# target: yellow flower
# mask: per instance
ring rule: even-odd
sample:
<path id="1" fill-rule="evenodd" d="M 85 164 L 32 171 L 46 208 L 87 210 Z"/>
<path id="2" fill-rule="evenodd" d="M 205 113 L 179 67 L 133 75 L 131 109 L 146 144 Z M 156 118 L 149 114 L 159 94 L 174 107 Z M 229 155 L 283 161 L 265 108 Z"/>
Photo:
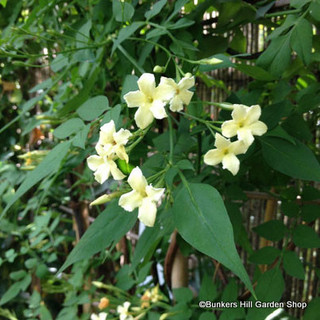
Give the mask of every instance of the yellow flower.
<path id="1" fill-rule="evenodd" d="M 162 119 L 168 116 L 167 115 L 164 107 L 169 99 L 172 97 L 173 93 L 172 91 L 168 90 L 167 86 L 160 85 L 156 88 L 154 75 L 149 73 L 145 73 L 139 78 L 138 83 L 139 90 L 130 92 L 125 95 L 124 98 L 129 108 L 138 107 L 138 109 L 135 115 L 135 120 L 138 127 L 142 129 L 146 128 L 150 124 L 151 124 L 154 118 L 158 119 Z"/>
<path id="2" fill-rule="evenodd" d="M 195 81 L 194 77 L 184 77 L 184 78 L 180 80 L 178 84 L 172 79 L 171 78 L 161 77 L 160 85 L 167 86 L 169 90 L 173 92 L 173 96 L 171 100 L 170 101 L 170 110 L 175 112 L 180 111 L 182 110 L 184 105 L 188 105 L 190 102 L 193 95 L 193 92 L 187 90 L 194 86 L 195 82 Z"/>
<path id="3" fill-rule="evenodd" d="M 235 176 L 239 170 L 240 163 L 236 155 L 245 153 L 247 150 L 247 145 L 241 141 L 230 142 L 230 140 L 225 138 L 217 133 L 215 136 L 216 139 L 215 142 L 216 149 L 209 150 L 204 157 L 204 161 L 207 165 L 211 165 L 213 166 L 219 164 L 221 161 L 223 165 L 223 169 L 228 169 Z"/>
<path id="4" fill-rule="evenodd" d="M 125 302 L 124 302 L 123 306 L 118 306 L 117 308 L 117 312 L 119 315 L 120 316 L 120 320 L 132 320 L 134 319 L 132 315 L 128 311 L 131 304 L 131 303 L 127 301 Z"/>
<path id="5" fill-rule="evenodd" d="M 114 160 L 119 158 L 128 162 L 128 156 L 125 150 L 124 146 L 127 142 L 131 134 L 128 130 L 121 129 L 116 133 L 114 123 L 112 120 L 106 124 L 101 127 L 99 140 L 96 146 L 97 155 L 90 156 L 87 160 L 88 167 L 95 172 L 94 175 L 96 180 L 101 184 L 105 182 L 111 174 L 115 180 L 121 180 L 126 176 L 118 169 Z"/>
<path id="6" fill-rule="evenodd" d="M 156 203 L 159 201 L 165 190 L 164 188 L 155 188 L 151 185 L 147 185 L 147 182 L 141 171 L 139 167 L 133 169 L 128 178 L 128 184 L 134 189 L 130 192 L 122 195 L 119 200 L 119 205 L 127 211 L 132 212 L 135 208 L 139 208 L 138 214 L 138 218 L 147 226 L 152 227 L 155 221 L 157 209 Z"/>
<path id="7" fill-rule="evenodd" d="M 106 320 L 107 318 L 107 313 L 103 312 L 101 313 L 97 314 L 99 315 L 92 313 L 90 319 L 93 320 Z"/>
<path id="8" fill-rule="evenodd" d="M 258 120 L 261 114 L 261 109 L 259 105 L 254 105 L 250 107 L 244 105 L 236 104 L 235 103 L 232 115 L 233 120 L 230 120 L 223 123 L 221 128 L 223 136 L 230 138 L 237 135 L 238 139 L 244 142 L 248 146 L 250 146 L 254 140 L 253 135 L 262 136 L 267 130 L 267 126 L 262 122 Z"/>

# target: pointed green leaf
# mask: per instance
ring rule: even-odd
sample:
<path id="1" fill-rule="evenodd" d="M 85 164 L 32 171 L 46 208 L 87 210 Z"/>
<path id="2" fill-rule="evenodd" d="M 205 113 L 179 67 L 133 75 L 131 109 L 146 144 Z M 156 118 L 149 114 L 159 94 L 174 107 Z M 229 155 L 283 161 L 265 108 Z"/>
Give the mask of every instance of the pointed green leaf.
<path id="1" fill-rule="evenodd" d="M 32 171 L 27 175 L 25 179 L 9 202 L 1 214 L 0 219 L 2 218 L 9 209 L 20 197 L 41 180 L 46 177 L 56 172 L 59 168 L 62 161 L 69 151 L 70 143 L 71 142 L 67 141 L 57 145 L 52 149 L 38 166 Z"/>
<path id="2" fill-rule="evenodd" d="M 69 255 L 66 261 L 57 273 L 62 272 L 64 269 L 78 261 L 89 259 L 95 254 L 109 246 L 114 242 L 116 242 L 131 229 L 136 221 L 137 217 L 135 213 L 126 212 L 122 208 L 118 206 L 117 201 L 115 201 L 110 203 L 106 209 L 96 218 L 82 237 L 79 242 Z"/>
<path id="3" fill-rule="evenodd" d="M 299 279 L 300 279 L 304 280 L 305 276 L 305 272 L 302 264 L 296 253 L 292 251 L 285 251 L 284 255 L 283 256 L 283 267 L 286 272 L 290 275 Z"/>
<path id="4" fill-rule="evenodd" d="M 179 232 L 184 239 L 198 250 L 217 260 L 226 266 L 240 278 L 252 293 L 253 289 L 249 277 L 244 268 L 235 246 L 232 226 L 225 208 L 222 198 L 215 188 L 206 184 L 196 184 L 192 183 L 188 184 L 185 180 L 184 185 L 178 193 L 174 201 L 173 212 L 175 224 Z"/>
<path id="5" fill-rule="evenodd" d="M 308 65 L 310 61 L 311 57 L 312 49 L 312 37 L 313 35 L 312 26 L 309 21 L 305 19 L 301 19 L 295 27 L 292 32 L 290 37 L 290 41 L 292 49 L 297 52 L 298 56 L 302 59 L 305 64 Z"/>
<path id="6" fill-rule="evenodd" d="M 58 138 L 60 139 L 64 139 L 77 132 L 83 128 L 85 126 L 83 121 L 79 118 L 72 118 L 63 123 L 54 130 L 53 135 Z"/>
<path id="7" fill-rule="evenodd" d="M 280 138 L 266 136 L 260 139 L 262 143 L 262 149 L 263 155 L 267 163 L 274 169 L 285 174 L 298 179 L 314 181 L 320 181 L 320 164 L 310 149 L 298 140 L 295 139 L 296 143 L 295 145 L 287 141 Z"/>
<path id="8" fill-rule="evenodd" d="M 89 121 L 93 120 L 98 117 L 105 111 L 109 109 L 109 102 L 107 98 L 107 97 L 100 95 L 95 97 L 91 98 L 82 104 L 77 110 L 78 115 L 84 120 Z"/>

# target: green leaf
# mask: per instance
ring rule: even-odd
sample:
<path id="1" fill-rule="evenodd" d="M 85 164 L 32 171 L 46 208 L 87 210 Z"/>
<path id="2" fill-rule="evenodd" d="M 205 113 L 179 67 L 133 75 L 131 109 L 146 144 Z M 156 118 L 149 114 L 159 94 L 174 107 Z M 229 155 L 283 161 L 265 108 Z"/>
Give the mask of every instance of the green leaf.
<path id="1" fill-rule="evenodd" d="M 291 276 L 295 277 L 299 279 L 304 280 L 305 276 L 305 272 L 302 264 L 296 253 L 292 251 L 285 251 L 283 257 L 283 267 L 286 272 Z"/>
<path id="2" fill-rule="evenodd" d="M 82 237 L 79 242 L 69 255 L 66 261 L 57 273 L 61 272 L 69 266 L 78 261 L 89 259 L 95 254 L 108 247 L 114 242 L 116 242 L 131 229 L 136 221 L 137 217 L 136 213 L 128 213 L 118 206 L 117 201 L 115 201 L 110 203 L 106 209 L 100 214 L 90 226 Z"/>
<path id="3" fill-rule="evenodd" d="M 285 285 L 283 277 L 280 270 L 278 268 L 274 268 L 262 274 L 258 280 L 256 290 L 256 294 L 259 301 L 270 302 L 275 301 L 279 301 L 284 291 Z M 264 319 L 276 308 L 258 308 L 254 307 L 249 309 L 247 315 L 246 320 L 251 320 Z M 252 297 L 250 300 L 254 300 Z"/>
<path id="4" fill-rule="evenodd" d="M 294 145 L 296 145 L 296 143 L 295 139 L 291 136 L 279 125 L 272 130 L 268 131 L 266 131 L 268 132 L 264 135 L 270 137 L 274 137 L 281 138 L 293 144 Z"/>
<path id="5" fill-rule="evenodd" d="M 143 22 L 133 22 L 132 24 L 120 30 L 118 36 L 114 42 L 113 45 L 111 52 L 111 56 L 112 55 L 119 45 L 129 37 L 139 28 L 143 25 Z"/>
<path id="6" fill-rule="evenodd" d="M 83 121 L 79 118 L 72 118 L 63 123 L 54 130 L 53 135 L 58 138 L 60 139 L 64 139 L 77 132 L 83 128 L 85 126 Z"/>
<path id="7" fill-rule="evenodd" d="M 14 298 L 18 295 L 20 291 L 25 291 L 31 282 L 31 276 L 28 274 L 24 279 L 20 281 L 13 284 L 3 295 L 0 301 L 0 305 L 2 305 L 6 303 Z"/>
<path id="8" fill-rule="evenodd" d="M 225 208 L 222 198 L 215 188 L 206 184 L 190 184 L 184 180 L 184 185 L 178 193 L 174 201 L 173 209 L 173 213 L 175 224 L 179 232 L 184 239 L 198 250 L 222 263 L 238 276 L 245 284 L 251 292 L 254 292 L 249 278 L 243 266 L 240 258 L 235 247 L 232 226 Z"/>
<path id="9" fill-rule="evenodd" d="M 249 259 L 252 263 L 261 264 L 270 264 L 275 261 L 276 258 L 280 256 L 281 252 L 279 249 L 272 247 L 265 247 L 263 248 L 258 250 L 253 253 L 249 258 Z"/>
<path id="10" fill-rule="evenodd" d="M 320 217 L 320 210 L 319 205 L 313 204 L 304 204 L 301 209 L 301 216 L 304 221 L 308 222 L 308 223 L 313 221 Z"/>
<path id="11" fill-rule="evenodd" d="M 316 181 L 320 181 L 320 165 L 316 158 L 310 149 L 298 140 L 296 140 L 296 145 L 282 139 L 274 137 L 263 137 L 259 139 L 262 143 L 262 149 L 263 155 L 266 161 L 273 169 L 297 179 Z"/>
<path id="12" fill-rule="evenodd" d="M 312 37 L 313 33 L 312 30 L 312 26 L 308 20 L 304 19 L 300 19 L 298 23 L 293 30 L 290 37 L 290 43 L 293 50 L 297 52 L 298 55 L 307 66 L 310 62 L 312 50 Z"/>
<path id="13" fill-rule="evenodd" d="M 193 293 L 192 292 L 189 288 L 185 288 L 181 287 L 182 288 L 173 289 L 173 295 L 177 303 L 187 303 L 191 301 L 193 297 Z"/>
<path id="14" fill-rule="evenodd" d="M 130 3 L 123 1 L 117 0 L 113 0 L 112 6 L 113 12 L 113 16 L 114 16 L 116 21 L 121 22 L 125 22 L 130 20 L 134 14 L 134 8 Z"/>
<path id="15" fill-rule="evenodd" d="M 283 117 L 286 117 L 292 112 L 293 106 L 289 101 L 283 101 L 268 106 L 262 109 L 262 114 L 260 120 L 265 123 L 268 127 L 269 130 L 276 126 Z"/>
<path id="16" fill-rule="evenodd" d="M 257 61 L 257 65 L 262 67 L 270 71 L 270 73 L 276 76 L 280 76 L 290 64 L 291 50 L 289 45 L 290 39 L 288 36 L 281 36 L 274 39 L 264 53 L 259 57 Z"/>
<path id="17" fill-rule="evenodd" d="M 199 320 L 216 320 L 216 317 L 214 313 L 210 312 L 205 312 L 201 314 L 199 318 Z"/>
<path id="18" fill-rule="evenodd" d="M 175 4 L 173 12 L 171 14 L 166 21 L 167 22 L 169 22 L 180 10 L 188 1 L 189 0 L 178 0 L 174 2 L 176 3 Z"/>
<path id="19" fill-rule="evenodd" d="M 271 81 L 275 80 L 275 77 L 271 74 L 263 69 L 257 66 L 242 64 L 236 64 L 235 67 L 238 70 L 246 74 L 255 79 L 262 81 Z"/>
<path id="20" fill-rule="evenodd" d="M 148 21 L 149 20 L 160 13 L 163 7 L 166 5 L 167 1 L 168 0 L 160 0 L 153 4 L 150 10 L 149 10 L 145 13 L 145 17 Z"/>
<path id="21" fill-rule="evenodd" d="M 29 90 L 30 93 L 36 92 L 36 91 L 50 88 L 52 86 L 53 82 L 51 78 L 49 78 L 44 81 L 38 84 Z"/>
<path id="22" fill-rule="evenodd" d="M 246 53 L 247 44 L 247 40 L 245 36 L 243 34 L 241 30 L 237 30 L 234 35 L 230 44 L 230 48 L 235 50 L 237 52 L 242 53 Z"/>
<path id="23" fill-rule="evenodd" d="M 309 8 L 309 11 L 311 15 L 315 20 L 320 21 L 320 1 L 319 1 L 315 0 L 317 1 L 312 1 L 312 2 Z"/>
<path id="24" fill-rule="evenodd" d="M 218 292 L 217 288 L 212 278 L 212 275 L 211 277 L 206 273 L 205 273 L 201 282 L 201 287 L 200 287 L 198 299 L 201 300 L 208 300 L 213 301 L 217 298 L 219 293 Z"/>
<path id="25" fill-rule="evenodd" d="M 75 110 L 83 103 L 88 99 L 88 96 L 93 87 L 95 83 L 97 78 L 101 71 L 100 66 L 94 65 L 89 75 L 89 77 L 85 83 L 83 84 L 83 88 L 78 95 L 71 99 L 58 111 L 57 116 L 58 117 L 62 117 L 66 115 L 66 114 Z"/>
<path id="26" fill-rule="evenodd" d="M 301 8 L 306 4 L 310 2 L 312 0 L 291 0 L 290 3 L 291 6 L 295 8 Z"/>
<path id="27" fill-rule="evenodd" d="M 296 201 L 282 201 L 281 204 L 281 210 L 283 213 L 284 214 L 290 217 L 297 217 L 299 214 L 300 208 Z"/>
<path id="28" fill-rule="evenodd" d="M 121 105 L 119 104 L 113 107 L 108 111 L 106 113 L 101 122 L 101 126 L 106 123 L 110 122 L 112 120 L 114 121 L 116 129 L 117 128 L 119 128 L 120 124 L 120 123 Z"/>
<path id="29" fill-rule="evenodd" d="M 89 121 L 93 120 L 98 117 L 105 111 L 109 109 L 110 109 L 109 104 L 108 98 L 104 96 L 100 95 L 95 97 L 91 98 L 81 105 L 77 110 L 78 115 L 84 120 Z"/>
<path id="30" fill-rule="evenodd" d="M 293 231 L 293 235 L 292 237 L 293 241 L 298 247 L 303 248 L 319 248 L 320 246 L 320 239 L 316 232 L 310 227 L 306 225 L 298 225 Z"/>
<path id="31" fill-rule="evenodd" d="M 51 62 L 50 66 L 53 72 L 57 72 L 64 68 L 65 67 L 69 64 L 69 62 L 68 58 L 61 54 L 58 54 L 56 58 Z"/>
<path id="32" fill-rule="evenodd" d="M 269 221 L 264 223 L 252 229 L 256 232 L 260 235 L 260 236 L 272 241 L 277 241 L 281 240 L 284 236 L 287 229 L 286 228 L 282 221 L 276 220 L 271 220 Z"/>
<path id="33" fill-rule="evenodd" d="M 0 219 L 2 218 L 9 209 L 20 197 L 41 180 L 46 177 L 57 172 L 59 168 L 62 161 L 67 154 L 69 150 L 70 146 L 70 142 L 66 141 L 57 145 L 52 149 L 38 166 L 34 170 L 29 173 L 14 195 L 10 200 L 5 208 L 1 214 Z"/>
<path id="34" fill-rule="evenodd" d="M 317 298 L 313 298 L 306 309 L 305 312 L 303 319 L 304 320 L 318 320 L 320 312 L 320 297 L 315 297 Z"/>
<path id="35" fill-rule="evenodd" d="M 7 0 L 0 0 L 0 4 L 5 8 L 7 3 Z"/>
<path id="36" fill-rule="evenodd" d="M 169 32 L 165 29 L 161 29 L 157 28 L 152 30 L 151 30 L 146 34 L 146 38 L 147 40 L 157 37 L 161 36 L 168 33 Z"/>
<path id="37" fill-rule="evenodd" d="M 126 76 L 123 83 L 121 94 L 121 100 L 124 104 L 125 102 L 125 101 L 123 97 L 125 94 L 131 91 L 134 91 L 139 90 L 137 82 L 139 78 L 135 75 L 126 75 Z"/>
<path id="38" fill-rule="evenodd" d="M 87 139 L 88 134 L 91 126 L 92 125 L 88 124 L 84 127 L 77 133 L 72 141 L 73 146 L 78 147 L 82 149 L 85 149 L 85 143 Z"/>
<path id="39" fill-rule="evenodd" d="M 186 28 L 194 24 L 195 22 L 191 20 L 186 18 L 181 18 L 183 19 L 180 19 L 175 23 L 172 25 L 168 25 L 167 28 L 173 30 L 182 28 Z"/>

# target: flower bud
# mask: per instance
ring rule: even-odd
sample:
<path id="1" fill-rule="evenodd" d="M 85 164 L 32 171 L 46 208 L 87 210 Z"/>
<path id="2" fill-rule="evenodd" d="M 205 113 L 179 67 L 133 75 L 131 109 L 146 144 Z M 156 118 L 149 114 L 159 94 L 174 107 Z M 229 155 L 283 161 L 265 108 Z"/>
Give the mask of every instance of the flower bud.
<path id="1" fill-rule="evenodd" d="M 156 73 L 163 73 L 165 70 L 165 68 L 158 65 L 157 65 L 153 68 L 153 72 Z"/>

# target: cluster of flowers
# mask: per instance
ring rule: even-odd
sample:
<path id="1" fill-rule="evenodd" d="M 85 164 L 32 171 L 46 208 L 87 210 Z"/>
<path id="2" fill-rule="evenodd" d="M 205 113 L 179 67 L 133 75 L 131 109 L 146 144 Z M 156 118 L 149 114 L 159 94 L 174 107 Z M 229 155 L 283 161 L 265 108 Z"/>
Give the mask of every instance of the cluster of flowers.
<path id="1" fill-rule="evenodd" d="M 154 74 L 145 73 L 138 79 L 138 90 L 127 93 L 124 98 L 129 108 L 138 107 L 135 117 L 136 124 L 141 129 L 147 128 L 155 118 L 162 119 L 168 116 L 165 109 L 167 103 L 171 111 L 176 112 L 181 111 L 184 105 L 189 105 L 194 92 L 188 90 L 196 84 L 193 76 L 187 75 L 177 83 L 172 79 L 161 77 L 159 85 L 156 86 Z M 208 151 L 204 157 L 204 162 L 209 165 L 215 165 L 222 162 L 223 168 L 229 170 L 234 176 L 239 170 L 239 161 L 236 155 L 245 153 L 254 140 L 253 135 L 263 135 L 267 130 L 267 126 L 262 122 L 258 120 L 261 114 L 261 109 L 259 105 L 249 107 L 242 105 L 233 105 L 232 120 L 224 122 L 221 127 L 222 136 L 218 132 L 215 136 L 215 149 Z M 115 180 L 121 180 L 126 177 L 118 168 L 115 160 L 120 159 L 128 163 L 129 159 L 125 146 L 132 135 L 130 131 L 122 129 L 116 132 L 114 121 L 109 122 L 101 127 L 99 139 L 96 147 L 97 155 L 90 156 L 87 160 L 89 168 L 94 171 L 95 179 L 101 184 L 107 180 L 111 174 Z M 122 195 L 119 200 L 119 205 L 130 212 L 139 207 L 138 218 L 147 226 L 153 226 L 155 221 L 157 209 L 156 205 L 160 200 L 165 190 L 164 188 L 156 188 L 149 184 L 138 166 L 131 171 L 127 181 L 133 190 Z M 233 142 L 227 139 L 237 135 L 238 140 Z M 93 203 L 98 204 L 99 200 Z"/>
<path id="2" fill-rule="evenodd" d="M 121 305 L 117 306 L 117 311 L 120 320 L 134 320 L 133 314 L 135 311 L 139 313 L 145 308 L 149 308 L 151 303 L 156 303 L 164 298 L 159 291 L 159 287 L 157 286 L 149 290 L 148 288 L 141 298 L 141 307 L 133 307 L 131 311 L 130 310 L 131 303 L 127 301 Z M 91 314 L 91 320 L 106 320 L 108 315 L 106 312 L 101 312 L 98 314 Z M 109 305 L 109 299 L 103 297 L 101 300 L 98 307 L 101 310 L 107 308 Z"/>
<path id="3" fill-rule="evenodd" d="M 262 122 L 258 120 L 261 115 L 261 109 L 259 105 L 254 105 L 250 107 L 239 104 L 233 104 L 232 119 L 223 123 L 221 127 L 222 135 L 216 132 L 215 139 L 215 145 L 216 149 L 209 150 L 204 157 L 204 162 L 209 165 L 215 165 L 222 162 L 223 169 L 228 169 L 235 176 L 238 172 L 240 163 L 236 155 L 243 154 L 248 150 L 249 146 L 253 143 L 254 139 L 253 135 L 262 136 L 267 130 L 267 126 Z M 237 134 L 238 141 L 231 142 L 229 138 L 236 136 Z"/>
<path id="4" fill-rule="evenodd" d="M 193 94 L 189 89 L 194 85 L 194 77 L 185 77 L 178 84 L 172 79 L 162 77 L 159 85 L 156 87 L 155 79 L 153 74 L 145 73 L 139 78 L 138 83 L 139 90 L 127 93 L 124 98 L 129 108 L 138 107 L 135 117 L 136 124 L 140 129 L 144 129 L 151 124 L 154 118 L 161 119 L 168 117 L 164 107 L 168 102 L 171 111 L 179 111 L 183 109 L 183 105 L 189 104 Z M 94 173 L 95 179 L 101 184 L 105 182 L 111 174 L 115 180 L 121 180 L 126 177 L 117 167 L 115 160 L 120 159 L 128 163 L 129 159 L 125 146 L 132 135 L 130 131 L 122 129 L 116 132 L 115 125 L 112 120 L 100 127 L 100 134 L 98 142 L 96 146 L 97 155 L 90 156 L 87 160 L 88 166 Z M 139 208 L 138 217 L 146 226 L 153 226 L 155 221 L 157 209 L 156 205 L 160 200 L 165 190 L 164 188 L 156 188 L 148 184 L 139 167 L 135 167 L 131 172 L 128 178 L 128 182 L 132 189 L 132 191 L 122 195 L 119 200 L 119 205 L 131 213 L 134 209 Z"/>

